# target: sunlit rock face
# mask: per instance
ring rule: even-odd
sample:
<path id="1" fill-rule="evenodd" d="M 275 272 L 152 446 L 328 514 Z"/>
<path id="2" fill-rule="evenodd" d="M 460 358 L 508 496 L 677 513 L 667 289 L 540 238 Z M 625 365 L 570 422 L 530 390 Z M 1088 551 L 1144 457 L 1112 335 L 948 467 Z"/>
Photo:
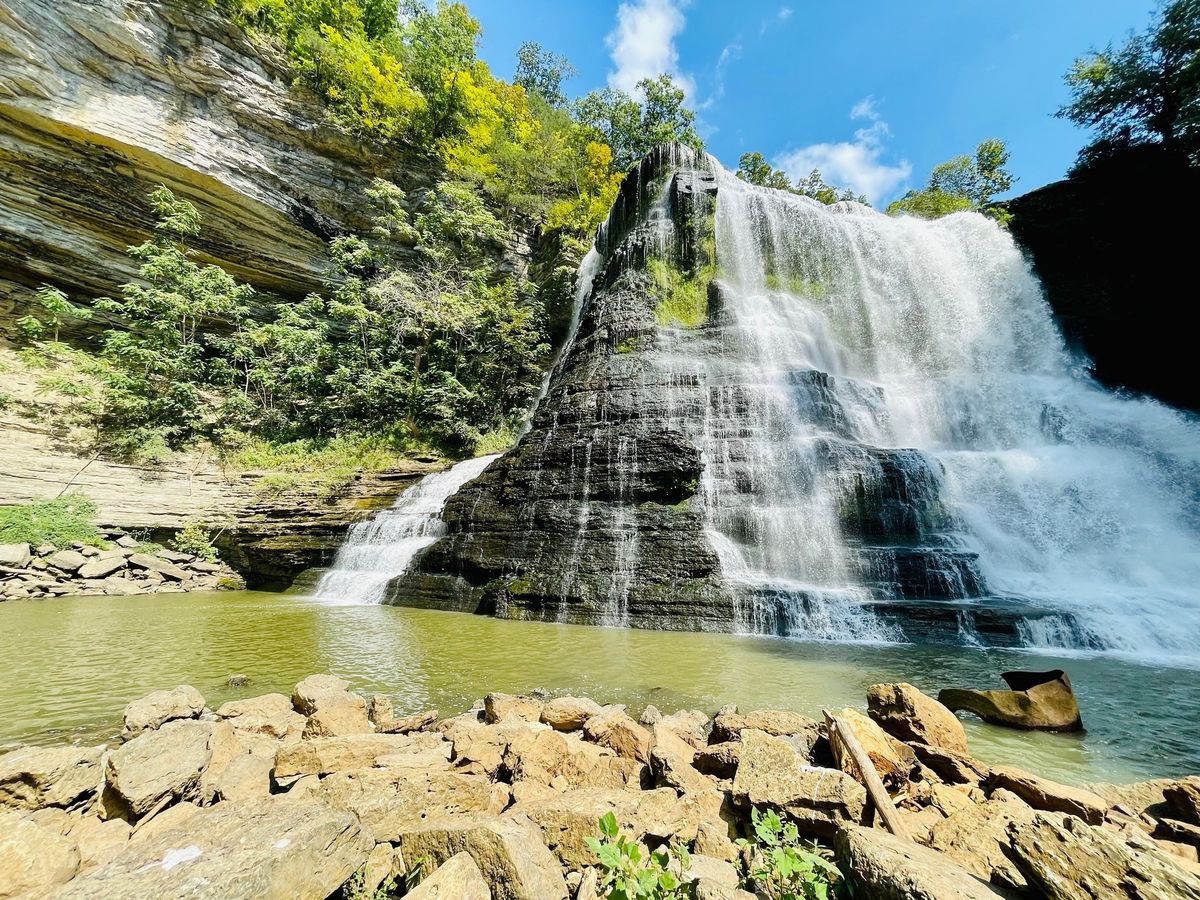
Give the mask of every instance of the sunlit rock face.
<path id="1" fill-rule="evenodd" d="M 61 286 L 81 300 L 112 292 L 134 272 L 126 247 L 143 240 L 155 220 L 145 196 L 160 183 L 196 204 L 202 213 L 205 231 L 196 244 L 204 257 L 258 288 L 293 296 L 320 287 L 327 238 L 368 226 L 371 210 L 363 193 L 374 175 L 409 181 L 415 173 L 322 124 L 322 111 L 288 86 L 292 80 L 282 63 L 205 4 L 170 0 L 8 0 L 0 11 L 0 299 L 7 295 L 19 306 L 32 288 L 44 281 Z"/>
<path id="2" fill-rule="evenodd" d="M 390 602 L 562 621 L 741 631 L 840 641 L 927 641 L 1116 651 L 1169 659 L 1195 658 L 1189 635 L 1200 626 L 1200 431 L 1194 421 L 1160 405 L 1125 399 L 1098 386 L 1065 345 L 1033 272 L 1008 233 L 981 215 L 963 212 L 934 222 L 888 216 L 851 202 L 825 206 L 807 198 L 745 184 L 708 157 L 662 147 L 632 172 L 579 277 L 577 328 L 520 443 L 446 503 L 445 531 L 388 590 Z"/>

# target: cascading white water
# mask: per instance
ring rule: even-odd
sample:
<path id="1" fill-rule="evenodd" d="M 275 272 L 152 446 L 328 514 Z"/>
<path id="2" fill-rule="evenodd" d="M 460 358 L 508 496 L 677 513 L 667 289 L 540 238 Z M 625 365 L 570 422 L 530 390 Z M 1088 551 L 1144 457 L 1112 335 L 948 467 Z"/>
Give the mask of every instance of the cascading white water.
<path id="1" fill-rule="evenodd" d="M 488 455 L 464 461 L 445 471 L 431 474 L 400 494 L 392 507 L 369 519 L 352 526 L 329 571 L 323 575 L 314 592 L 316 598 L 338 602 L 378 603 L 385 599 L 388 582 L 404 572 L 417 553 L 446 532 L 440 514 L 448 498 L 464 485 L 479 476 L 498 455 Z"/>
<path id="2" fill-rule="evenodd" d="M 989 596 L 1058 615 L 1027 620 L 1020 631 L 1029 646 L 1115 650 L 1177 659 L 1197 655 L 1200 614 L 1200 430 L 1192 418 L 1149 400 L 1124 398 L 1097 386 L 1065 348 L 1037 283 L 1008 233 L 977 213 L 956 214 L 936 221 L 889 217 L 854 203 L 829 205 L 743 183 L 713 161 L 718 181 L 715 227 L 721 289 L 720 317 L 698 333 L 681 330 L 664 342 L 665 365 L 701 377 L 710 402 L 701 431 L 690 429 L 705 458 L 703 497 L 712 542 L 728 580 L 745 589 L 742 628 L 761 630 L 756 618 L 784 603 L 789 633 L 840 640 L 898 638 L 863 606 L 880 598 L 864 571 L 900 565 L 890 549 L 865 558 L 862 537 L 846 531 L 846 502 L 873 478 L 894 477 L 920 514 L 941 523 L 929 538 L 932 578 L 970 609 L 973 553 Z"/>

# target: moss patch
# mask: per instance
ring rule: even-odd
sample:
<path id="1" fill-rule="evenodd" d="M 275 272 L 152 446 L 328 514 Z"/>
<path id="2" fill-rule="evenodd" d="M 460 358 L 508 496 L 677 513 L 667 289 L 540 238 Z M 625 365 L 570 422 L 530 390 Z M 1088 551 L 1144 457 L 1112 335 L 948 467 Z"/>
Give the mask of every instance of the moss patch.
<path id="1" fill-rule="evenodd" d="M 715 264 L 705 265 L 693 275 L 687 275 L 663 260 L 648 261 L 647 269 L 653 280 L 658 303 L 655 308 L 655 316 L 659 325 L 665 327 L 676 325 L 685 328 L 697 328 L 707 321 L 707 285 L 716 273 Z"/>
<path id="2" fill-rule="evenodd" d="M 48 543 L 61 548 L 77 541 L 106 549 L 109 545 L 99 537 L 94 521 L 97 507 L 91 500 L 80 495 L 69 495 L 50 501 L 0 507 L 0 543 L 27 543 L 36 546 Z"/>

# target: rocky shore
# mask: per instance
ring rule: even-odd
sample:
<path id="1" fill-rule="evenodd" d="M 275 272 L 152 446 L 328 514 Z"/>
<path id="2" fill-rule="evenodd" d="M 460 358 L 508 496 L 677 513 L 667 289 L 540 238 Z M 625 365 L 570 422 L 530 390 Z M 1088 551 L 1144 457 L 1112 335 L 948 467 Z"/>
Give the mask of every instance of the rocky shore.
<path id="1" fill-rule="evenodd" d="M 123 531 L 106 531 L 102 535 L 111 546 L 104 549 L 78 541 L 63 549 L 48 544 L 37 548 L 25 543 L 0 545 L 0 600 L 39 598 L 72 595 L 121 595 L 240 589 L 245 586 L 241 576 L 222 562 L 211 562 L 189 553 L 143 545 Z"/>
<path id="2" fill-rule="evenodd" d="M 443 719 L 433 710 L 397 717 L 386 696 L 360 697 L 339 677 L 315 674 L 296 685 L 291 697 L 274 694 L 231 701 L 212 711 L 192 686 L 157 691 L 127 706 L 120 743 L 113 746 L 22 747 L 0 757 L 0 898 L 383 898 L 494 898 L 498 900 L 594 900 L 605 895 L 602 870 L 589 842 L 609 812 L 622 836 L 647 848 L 686 847 L 691 855 L 672 864 L 687 896 L 717 900 L 783 896 L 746 873 L 756 870 L 750 823 L 754 811 L 772 810 L 824 847 L 860 898 L 954 898 L 1200 898 L 1200 778 L 1078 788 L 972 759 L 962 725 L 945 707 L 906 683 L 870 687 L 866 710 L 827 711 L 824 723 L 787 710 L 638 712 L 574 697 L 489 695 L 468 712 Z"/>

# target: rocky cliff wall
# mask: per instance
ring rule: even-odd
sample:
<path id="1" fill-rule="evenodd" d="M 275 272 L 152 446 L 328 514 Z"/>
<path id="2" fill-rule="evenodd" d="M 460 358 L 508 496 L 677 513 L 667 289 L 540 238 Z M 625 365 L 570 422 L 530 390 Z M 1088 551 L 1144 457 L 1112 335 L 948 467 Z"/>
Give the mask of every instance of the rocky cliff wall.
<path id="1" fill-rule="evenodd" d="M 1029 252 L 1050 303 L 1068 340 L 1093 360 L 1095 377 L 1108 386 L 1148 394 L 1185 409 L 1200 410 L 1200 393 L 1193 379 L 1179 376 L 1180 361 L 1190 357 L 1194 341 L 1190 330 L 1177 324 L 1194 291 L 1191 267 L 1196 239 L 1187 222 L 1200 201 L 1200 171 L 1155 147 L 1147 147 L 1096 166 L 1086 173 L 1038 189 L 1009 202 L 1012 233 Z"/>
<path id="2" fill-rule="evenodd" d="M 681 148 L 663 147 L 627 176 L 614 208 L 597 241 L 600 258 L 594 267 L 586 261 L 582 277 L 595 278 L 574 338 L 554 373 L 528 432 L 517 446 L 449 500 L 443 515 L 449 534 L 426 552 L 410 573 L 393 583 L 390 603 L 490 613 L 510 618 L 711 630 L 727 630 L 733 620 L 732 599 L 720 581 L 719 562 L 704 536 L 702 515 L 689 504 L 703 471 L 699 451 L 674 422 L 679 409 L 703 405 L 701 385 L 678 377 L 655 351 L 663 333 L 655 313 L 662 301 L 661 288 L 647 272 L 647 260 L 661 261 L 682 279 L 697 279 L 711 261 L 711 221 L 716 188 L 709 174 Z"/>

